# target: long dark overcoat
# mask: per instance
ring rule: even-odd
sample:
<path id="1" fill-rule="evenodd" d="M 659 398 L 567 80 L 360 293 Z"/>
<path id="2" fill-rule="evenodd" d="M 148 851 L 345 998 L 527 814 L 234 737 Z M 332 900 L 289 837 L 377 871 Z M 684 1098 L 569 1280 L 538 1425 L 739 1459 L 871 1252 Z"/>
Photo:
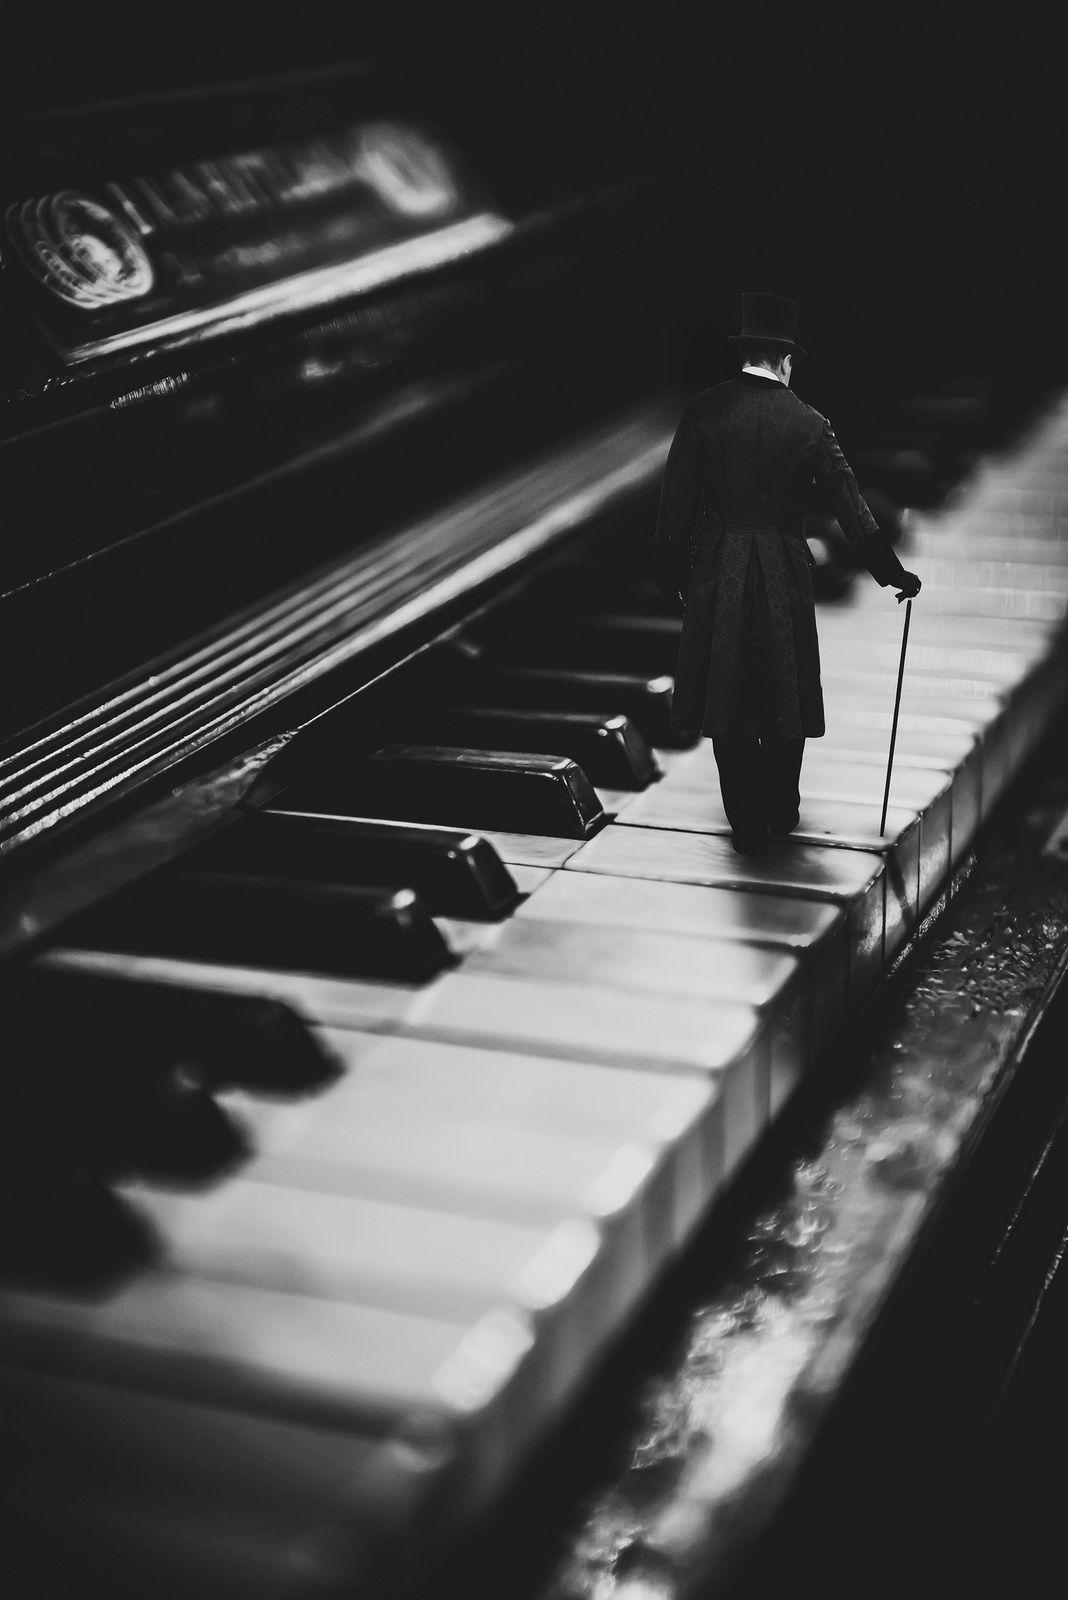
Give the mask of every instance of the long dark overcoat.
<path id="1" fill-rule="evenodd" d="M 818 508 L 832 513 L 880 585 L 904 580 L 904 571 L 864 500 L 828 421 L 778 380 L 746 373 L 699 394 L 685 407 L 665 468 L 655 542 L 656 572 L 661 586 L 683 598 L 684 614 L 675 681 L 673 720 L 676 726 L 710 735 L 748 733 L 787 739 L 822 735 L 825 729 L 810 555 L 803 531 L 805 513 Z"/>

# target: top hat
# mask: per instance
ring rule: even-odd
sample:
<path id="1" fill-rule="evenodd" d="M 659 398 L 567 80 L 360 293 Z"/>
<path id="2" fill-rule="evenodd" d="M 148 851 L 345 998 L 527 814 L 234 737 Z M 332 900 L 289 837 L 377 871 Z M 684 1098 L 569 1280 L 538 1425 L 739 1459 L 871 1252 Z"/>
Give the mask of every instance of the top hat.
<path id="1" fill-rule="evenodd" d="M 728 338 L 728 344 L 735 346 L 748 343 L 759 343 L 777 346 L 789 353 L 804 356 L 807 352 L 793 338 L 797 323 L 798 305 L 792 300 L 772 294 L 754 292 L 741 294 L 742 330 Z"/>

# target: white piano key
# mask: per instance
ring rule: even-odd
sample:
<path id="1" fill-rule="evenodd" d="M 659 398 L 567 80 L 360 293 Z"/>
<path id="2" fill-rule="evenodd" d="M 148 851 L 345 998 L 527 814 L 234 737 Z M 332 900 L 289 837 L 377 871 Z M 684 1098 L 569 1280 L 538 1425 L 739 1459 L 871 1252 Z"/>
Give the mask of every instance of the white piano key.
<path id="1" fill-rule="evenodd" d="M 731 943 L 754 944 L 788 950 L 799 959 L 811 995 L 814 1057 L 823 1053 L 845 1012 L 848 993 L 849 951 L 847 917 L 841 908 L 822 902 L 677 883 L 557 872 L 516 913 L 517 921 L 532 917 L 544 921 L 681 934 L 720 946 Z"/>
<path id="2" fill-rule="evenodd" d="M 979 622 L 969 637 L 962 632 L 945 637 L 944 618 L 924 616 L 922 630 L 911 629 L 905 668 L 911 692 L 932 692 L 942 671 L 960 698 L 974 699 L 980 683 L 996 689 L 1007 713 L 1007 724 L 1017 741 L 1008 752 L 1008 761 L 1020 764 L 1039 740 L 1049 714 L 1053 687 L 1048 680 L 1055 658 L 1055 641 L 1047 634 L 1031 635 L 997 645 L 983 636 L 984 622 Z M 880 664 L 885 670 L 896 669 L 901 656 L 899 641 L 853 648 L 854 633 L 843 639 L 841 624 L 838 631 L 821 629 L 821 654 L 827 681 L 850 674 L 857 662 L 866 674 Z M 851 629 L 859 629 L 870 613 L 851 614 Z M 1021 624 L 1015 624 L 1022 636 L 1027 632 Z"/>
<path id="3" fill-rule="evenodd" d="M 538 1392 L 531 1379 L 534 1334 L 529 1322 L 518 1314 L 494 1312 L 464 1324 L 420 1318 L 368 1307 L 151 1272 L 96 1301 L 78 1302 L 41 1292 L 5 1291 L 0 1329 L 0 1362 L 251 1411 L 301 1425 L 328 1426 L 359 1436 L 429 1439 L 462 1462 L 465 1498 L 482 1503 L 538 1429 Z"/>
<path id="4" fill-rule="evenodd" d="M 761 1008 L 776 998 L 796 976 L 796 963 L 789 955 L 742 944 L 709 947 L 705 941 L 673 932 L 601 926 L 577 926 L 538 918 L 536 901 L 528 904 L 529 915 L 494 929 L 490 940 L 467 960 L 465 972 L 536 980 L 588 982 L 693 998 L 735 998 Z"/>
<path id="5" fill-rule="evenodd" d="M 929 698 L 947 698 L 939 688 L 939 680 L 952 686 L 952 699 L 969 701 L 999 696 L 1006 704 L 1033 671 L 1041 667 L 1055 648 L 1056 640 L 1046 629 L 1036 632 L 1014 623 L 1028 637 L 997 642 L 982 636 L 993 619 L 952 619 L 936 616 L 919 618 L 914 608 L 906 650 L 905 679 Z M 860 612 L 831 625 L 820 620 L 820 651 L 825 681 L 845 685 L 874 673 L 883 680 L 896 676 L 900 666 L 903 618 L 894 629 L 887 629 L 883 617 L 878 631 L 862 627 L 867 619 L 874 624 L 877 614 Z M 953 621 L 968 624 L 951 632 L 947 624 Z"/>
<path id="6" fill-rule="evenodd" d="M 556 838 L 546 835 L 531 835 L 483 828 L 478 831 L 494 846 L 502 860 L 510 869 L 514 866 L 525 866 L 551 868 L 562 866 L 580 845 L 582 841 Z"/>
<path id="7" fill-rule="evenodd" d="M 601 986 L 663 998 L 677 996 L 680 1000 L 737 1002 L 768 1017 L 773 1110 L 779 1102 L 774 1086 L 798 1082 L 811 1062 L 812 1028 L 810 993 L 794 956 L 750 945 L 709 944 L 685 935 L 528 919 L 496 928 L 493 939 L 468 958 L 464 973 Z"/>
<path id="8" fill-rule="evenodd" d="M 935 726 L 917 725 L 913 717 L 907 727 L 899 720 L 894 763 L 900 758 L 905 765 L 954 771 L 974 752 L 981 733 L 981 726 L 970 720 L 934 719 Z M 881 760 L 884 768 L 889 744 L 889 722 L 885 733 L 868 718 L 849 717 L 847 711 L 840 725 L 837 718 L 821 738 L 807 741 L 802 769 L 803 776 L 815 756 L 849 760 Z M 701 752 L 712 753 L 710 740 L 679 754 L 685 758 L 674 770 L 682 773 L 703 771 Z"/>
<path id="9" fill-rule="evenodd" d="M 1064 597 L 1068 595 L 1068 563 L 1062 561 L 1044 565 L 1013 560 L 994 560 L 973 556 L 963 561 L 932 555 L 925 563 L 922 594 L 926 596 L 929 587 L 939 594 L 951 590 L 960 593 L 972 588 L 990 592 L 1002 591 L 1007 595 L 1030 593 Z M 1015 615 L 1015 611 L 1009 610 L 1003 614 Z"/>
<path id="10" fill-rule="evenodd" d="M 532 1369 L 547 1419 L 583 1379 L 628 1308 L 626 1297 L 651 1283 L 650 1261 L 635 1249 L 626 1260 L 618 1259 L 618 1246 L 629 1230 L 638 1238 L 649 1194 L 632 1187 L 626 1199 L 634 1215 L 618 1225 L 612 1217 L 603 1235 L 585 1215 L 536 1226 L 256 1181 L 254 1165 L 249 1175 L 234 1178 L 209 1195 L 173 1195 L 140 1183 L 122 1186 L 123 1197 L 151 1220 L 162 1242 L 163 1263 L 169 1272 L 303 1295 L 316 1300 L 340 1300 L 442 1321 L 465 1323 L 498 1310 L 513 1310 L 528 1318 L 533 1330 Z"/>
<path id="11" fill-rule="evenodd" d="M 597 1327 L 624 1319 L 651 1281 L 655 1264 L 669 1257 L 677 1242 L 676 1175 L 651 1144 L 631 1139 L 577 1139 L 561 1133 L 549 1138 L 509 1126 L 470 1123 L 445 1115 L 432 1127 L 411 1126 L 411 1117 L 367 1118 L 353 1101 L 343 1119 L 309 1128 L 281 1153 L 263 1156 L 250 1175 L 266 1183 L 330 1193 L 365 1195 L 390 1203 L 416 1203 L 474 1215 L 489 1214 L 514 1225 L 546 1224 L 577 1215 L 594 1219 L 602 1238 L 591 1297 L 598 1309 Z"/>
<path id="12" fill-rule="evenodd" d="M 228 1097 L 228 1106 L 245 1114 L 258 1157 L 244 1172 L 245 1180 L 466 1217 L 483 1217 L 514 1228 L 552 1228 L 576 1218 L 596 1225 L 605 1241 L 597 1263 L 602 1303 L 621 1315 L 691 1230 L 724 1179 L 724 1150 L 732 1104 L 720 1085 L 697 1077 L 591 1069 L 569 1060 L 562 1075 L 552 1064 L 501 1052 L 468 1050 L 423 1040 L 371 1041 L 348 1034 L 338 1048 L 359 1063 L 346 1081 L 318 1103 L 267 1106 L 253 1096 Z"/>
<path id="13" fill-rule="evenodd" d="M 40 956 L 40 964 L 49 971 L 79 973 L 119 978 L 133 982 L 159 983 L 214 992 L 268 996 L 288 1003 L 305 1018 L 346 1027 L 388 1030 L 396 1029 L 411 1010 L 423 986 L 383 980 L 337 979 L 307 973 L 96 950 L 56 945 Z"/>
<path id="14" fill-rule="evenodd" d="M 825 782 L 833 782 L 835 792 L 846 798 L 867 799 L 871 791 L 872 771 L 870 764 L 851 761 L 846 752 L 839 750 L 838 759 L 829 764 L 824 757 L 826 738 L 807 740 L 801 770 L 802 791 L 824 794 L 828 793 L 818 786 Z M 711 741 L 706 741 L 689 753 L 689 760 L 653 790 L 646 791 L 642 798 L 651 802 L 653 795 L 720 792 L 719 774 Z M 906 764 L 902 770 L 902 795 L 911 804 L 929 804 L 947 788 L 951 773 L 946 767 L 909 768 Z"/>
<path id="15" fill-rule="evenodd" d="M 241 1098 L 263 1118 L 299 1116 L 302 1108 L 316 1121 L 323 1106 L 329 1115 L 355 1095 L 365 1112 L 407 1114 L 428 1123 L 447 1112 L 468 1120 L 521 1127 L 529 1132 L 593 1139 L 643 1136 L 658 1144 L 673 1143 L 700 1109 L 703 1116 L 709 1105 L 707 1087 L 701 1078 L 628 1068 L 611 1069 L 574 1059 L 532 1055 L 408 1036 L 385 1036 L 326 1027 L 317 1033 L 341 1064 L 344 1076 L 324 1094 L 286 1103 L 247 1094 Z M 257 1123 L 257 1144 L 262 1130 Z"/>
<path id="16" fill-rule="evenodd" d="M 890 776 L 889 805 L 916 812 L 920 818 L 918 905 L 921 918 L 931 906 L 958 853 L 955 846 L 958 795 L 962 800 L 961 835 L 966 841 L 976 822 L 974 797 L 958 785 L 956 773 L 911 767 L 898 759 L 896 748 L 894 764 Z M 871 815 L 880 818 L 886 785 L 884 772 L 870 763 L 821 759 L 822 751 L 807 759 L 802 775 L 805 795 L 816 801 L 844 801 L 861 806 Z"/>
<path id="17" fill-rule="evenodd" d="M 596 791 L 602 807 L 609 819 L 617 815 L 628 806 L 639 791 L 631 789 L 610 789 L 605 787 L 597 786 Z"/>
<path id="18" fill-rule="evenodd" d="M 554 869 L 549 866 L 534 866 L 518 863 L 514 863 L 509 869 L 518 888 L 523 895 L 528 895 L 551 877 Z"/>
<path id="19" fill-rule="evenodd" d="M 725 1163 L 731 1171 L 747 1153 L 766 1122 L 769 1104 L 771 1031 L 768 1018 L 750 1006 L 724 1002 L 653 998 L 646 994 L 631 994 L 602 985 L 526 980 L 453 973 L 448 984 L 427 992 L 419 1009 L 405 1025 L 405 1034 L 633 1068 L 694 1072 L 718 1079 L 723 1097 Z"/>
<path id="20" fill-rule="evenodd" d="M 927 613 L 924 607 L 925 588 L 914 601 L 910 624 L 910 645 L 915 640 L 950 646 L 969 646 L 1022 653 L 1029 661 L 1046 652 L 1061 630 L 1056 619 L 979 616 Z M 852 596 L 849 605 L 843 607 L 825 602 L 817 602 L 817 619 L 820 638 L 840 636 L 886 641 L 900 640 L 903 629 L 904 607 L 896 602 L 882 610 L 867 607 L 853 608 Z"/>
<path id="21" fill-rule="evenodd" d="M 829 801 L 810 795 L 802 788 L 799 825 L 789 837 L 790 848 L 818 845 L 877 853 L 886 860 L 884 921 L 885 957 L 890 961 L 919 925 L 921 818 L 917 811 L 896 804 L 887 808 L 885 837 L 879 834 L 881 802 L 873 814 L 871 807 L 846 800 Z M 731 831 L 717 786 L 702 790 L 663 783 L 655 791 L 646 791 L 616 826 L 654 830 L 687 831 L 729 839 Z M 938 843 L 948 870 L 949 842 L 947 833 Z"/>
<path id="22" fill-rule="evenodd" d="M 976 557 L 985 560 L 1011 560 L 1025 566 L 1068 564 L 1068 541 L 1054 530 L 1055 525 L 1052 520 L 1026 518 L 1019 522 L 1013 512 L 1007 515 L 993 511 L 977 510 L 957 517 L 951 525 L 941 526 L 932 523 L 921 523 L 916 529 L 909 550 L 918 560 L 936 558 L 966 562 Z"/>
<path id="23" fill-rule="evenodd" d="M 58 947 L 41 959 L 48 968 L 286 999 L 311 1020 L 344 1028 L 370 1028 L 430 1038 L 595 1061 L 611 1065 L 704 1071 L 715 1069 L 751 1036 L 760 1035 L 751 1084 L 727 1096 L 730 1129 L 727 1141 L 732 1162 L 744 1154 L 765 1117 L 770 1089 L 770 1035 L 765 1020 L 749 1008 L 718 1003 L 657 1003 L 597 985 L 582 987 L 557 984 L 523 987 L 511 980 L 448 973 L 449 989 L 441 990 L 439 978 L 420 988 L 386 982 L 323 980 L 313 975 L 179 961 Z"/>
<path id="24" fill-rule="evenodd" d="M 572 1059 L 557 1059 L 410 1037 L 385 1038 L 326 1029 L 327 1045 L 350 1071 L 341 1089 L 351 1086 L 359 1102 L 359 1115 L 380 1114 L 413 1117 L 413 1106 L 427 1121 L 452 1116 L 555 1138 L 639 1143 L 656 1151 L 658 1165 L 668 1171 L 675 1192 L 676 1238 L 684 1238 L 724 1179 L 725 1097 L 716 1083 L 696 1076 L 609 1068 Z M 569 1190 L 557 1197 L 557 1215 L 567 1215 L 574 1204 Z M 435 1203 L 449 1204 L 447 1194 Z"/>
<path id="25" fill-rule="evenodd" d="M 968 734 L 978 739 L 984 818 L 989 812 L 1022 758 L 1026 742 L 1019 724 L 1006 715 L 1000 702 L 989 699 L 958 699 L 912 694 L 906 669 L 898 721 L 898 735 L 914 730 L 937 733 Z M 839 680 L 824 684 L 827 726 L 841 732 L 855 726 L 886 732 L 888 748 L 893 719 L 895 684 Z"/>
<path id="26" fill-rule="evenodd" d="M 956 680 L 962 678 L 991 685 L 992 692 L 1013 686 L 1021 679 L 1030 664 L 1044 653 L 1045 646 L 1032 652 L 984 649 L 976 645 L 961 645 L 946 641 L 917 640 L 911 625 L 906 657 L 907 670 Z M 819 635 L 821 666 L 840 675 L 855 670 L 897 673 L 900 659 L 900 630 L 881 640 L 865 638 L 858 624 L 855 632 L 826 627 L 821 621 Z"/>
<path id="27" fill-rule="evenodd" d="M 1061 525 L 1068 512 L 1068 506 L 1059 475 L 1047 476 L 1033 468 L 1033 481 L 1027 485 L 1016 482 L 990 483 L 974 502 L 972 509 L 982 513 L 1010 531 L 1039 532 L 1047 535 Z"/>
<path id="28" fill-rule="evenodd" d="M 910 767 L 895 748 L 887 814 L 887 833 L 889 837 L 891 811 L 916 813 L 920 820 L 918 876 L 918 907 L 921 918 L 929 908 L 956 858 L 955 845 L 959 799 L 961 839 L 966 842 L 978 821 L 978 766 L 964 776 L 972 781 L 958 783 L 960 774 L 945 770 Z M 801 820 L 796 834 L 804 839 L 807 831 L 814 837 L 820 825 L 835 821 L 839 802 L 852 818 L 880 819 L 886 784 L 884 764 L 847 760 L 841 750 L 836 758 L 825 758 L 821 742 L 813 741 L 806 753 L 801 776 L 802 799 Z M 872 843 L 861 833 L 869 848 L 878 848 L 878 841 Z"/>
<path id="29" fill-rule="evenodd" d="M 118 1194 L 150 1222 L 160 1241 L 161 1262 L 169 1271 L 329 1299 L 349 1300 L 413 1314 L 460 1321 L 489 1310 L 502 1300 L 519 1306 L 532 1297 L 527 1282 L 546 1280 L 542 1259 L 573 1256 L 572 1280 L 590 1265 L 598 1245 L 595 1228 L 587 1220 L 529 1225 L 362 1197 L 319 1192 L 256 1181 L 255 1163 L 247 1172 L 236 1174 L 204 1193 L 176 1192 L 136 1180 L 116 1184 Z"/>
<path id="30" fill-rule="evenodd" d="M 13 1512 L 34 1517 L 62 1540 L 73 1531 L 80 1549 L 115 1556 L 112 1541 L 145 1539 L 130 1555 L 152 1573 L 152 1593 L 166 1593 L 157 1563 L 165 1556 L 174 1564 L 174 1596 L 213 1592 L 189 1585 L 204 1578 L 205 1557 L 225 1593 L 257 1600 L 282 1584 L 280 1599 L 329 1582 L 368 1584 L 387 1569 L 398 1576 L 457 1508 L 448 1498 L 453 1459 L 431 1440 L 424 1450 L 415 1439 L 395 1440 L 331 1428 L 316 1429 L 224 1407 L 17 1368 L 0 1368 L 0 1390 L 8 1439 L 17 1447 L 24 1470 L 8 1491 Z M 161 1545 L 156 1542 L 167 1525 L 174 1531 Z"/>
<path id="31" fill-rule="evenodd" d="M 899 723 L 895 743 L 894 760 L 909 768 L 950 772 L 955 776 L 959 775 L 961 767 L 975 754 L 979 739 L 976 729 L 961 732 L 937 731 L 915 726 L 904 727 Z M 824 761 L 863 762 L 885 766 L 889 748 L 889 739 L 882 729 L 854 722 L 843 727 L 829 728 L 825 736 L 807 743 L 802 773 L 806 772 L 817 757 Z"/>
<path id="32" fill-rule="evenodd" d="M 612 825 L 578 851 L 564 870 L 740 889 L 749 892 L 775 892 L 830 901 L 846 908 L 849 918 L 851 1004 L 859 1004 L 883 971 L 884 862 L 873 852 L 772 842 L 765 857 L 753 858 L 736 854 L 725 836 L 656 828 L 636 828 L 619 824 Z"/>
<path id="33" fill-rule="evenodd" d="M 302 1530 L 291 1540 L 277 1523 L 237 1522 L 226 1506 L 209 1506 L 192 1521 L 178 1495 L 169 1506 L 148 1508 L 140 1494 L 110 1497 L 93 1486 L 75 1502 L 65 1500 L 56 1507 L 49 1493 L 19 1502 L 20 1531 L 31 1538 L 47 1531 L 49 1562 L 59 1550 L 64 1574 L 76 1565 L 81 1582 L 92 1584 L 92 1591 L 123 1595 L 152 1594 L 155 1600 L 261 1600 L 299 1600 L 357 1586 L 359 1594 L 378 1583 L 414 1579 L 415 1569 L 391 1570 L 401 1565 L 401 1549 L 394 1549 L 388 1578 L 381 1564 L 370 1569 L 354 1552 L 351 1530 L 318 1525 Z M 38 1560 L 37 1575 L 51 1577 L 52 1566 Z M 57 1593 L 71 1593 L 64 1576 L 57 1579 Z M 404 1554 L 408 1553 L 410 1535 L 404 1535 Z"/>
<path id="34" fill-rule="evenodd" d="M 899 715 L 899 733 L 912 730 L 935 735 L 964 736 L 982 739 L 989 728 L 998 722 L 1002 711 L 997 702 L 986 699 L 957 700 L 950 697 L 913 697 L 907 693 L 907 681 L 903 684 L 902 699 Z M 842 728 L 890 729 L 893 713 L 894 698 L 885 694 L 881 687 L 862 682 L 837 679 L 824 686 L 829 737 Z"/>
<path id="35" fill-rule="evenodd" d="M 964 673 L 953 676 L 932 672 L 909 672 L 910 658 L 906 651 L 906 668 L 903 689 L 918 706 L 927 701 L 959 702 L 965 709 L 962 714 L 977 715 L 987 722 L 996 718 L 1006 699 L 1006 692 L 992 681 Z M 820 673 L 826 698 L 833 697 L 838 689 L 860 688 L 875 695 L 882 695 L 892 707 L 898 679 L 900 639 L 898 645 L 898 662 L 889 663 L 882 669 L 860 663 L 852 666 L 834 661 Z M 978 701 L 980 710 L 972 711 Z"/>
<path id="36" fill-rule="evenodd" d="M 934 615 L 981 617 L 1062 622 L 1068 608 L 1068 594 L 1059 586 L 1046 588 L 1039 585 L 1029 587 L 981 586 L 977 584 L 933 583 L 925 577 L 921 598 L 925 609 Z M 874 585 L 858 587 L 853 598 L 856 604 L 866 611 L 887 603 L 885 595 Z M 1019 570 L 1021 585 L 1025 583 L 1026 567 Z"/>
<path id="37" fill-rule="evenodd" d="M 975 734 L 936 734 L 920 729 L 902 727 L 899 722 L 894 749 L 893 771 L 948 771 L 952 777 L 951 861 L 954 866 L 960 862 L 979 826 L 982 816 L 982 766 L 980 741 Z M 877 771 L 884 786 L 889 753 L 889 730 L 852 726 L 831 733 L 808 747 L 802 772 L 803 785 L 813 760 L 811 752 L 817 751 L 825 767 L 838 762 L 849 764 L 863 762 Z"/>
<path id="38" fill-rule="evenodd" d="M 822 741 L 812 740 L 806 747 L 801 773 L 800 823 L 791 837 L 809 843 L 841 839 L 873 850 L 886 844 L 878 835 L 886 776 L 872 764 L 822 760 Z M 920 818 L 917 890 L 919 915 L 924 914 L 950 867 L 953 823 L 953 776 L 950 772 L 909 768 L 895 761 L 890 794 L 891 807 L 899 820 L 906 811 Z M 667 826 L 682 828 L 706 821 L 700 831 L 730 831 L 722 807 L 718 770 L 710 742 L 692 753 L 692 759 L 661 784 L 657 792 L 659 808 L 648 793 L 623 823 L 639 822 L 657 826 L 662 815 Z M 892 838 L 891 809 L 887 811 L 887 839 Z M 708 798 L 715 797 L 715 806 L 710 813 Z M 906 917 L 912 917 L 915 910 L 906 908 Z"/>

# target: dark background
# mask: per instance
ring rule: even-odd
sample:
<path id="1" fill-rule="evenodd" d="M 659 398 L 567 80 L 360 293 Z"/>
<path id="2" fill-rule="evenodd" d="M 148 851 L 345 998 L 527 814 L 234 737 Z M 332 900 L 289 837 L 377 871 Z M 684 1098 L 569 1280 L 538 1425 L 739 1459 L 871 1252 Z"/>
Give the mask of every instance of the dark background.
<path id="1" fill-rule="evenodd" d="M 1065 352 L 1060 210 L 1064 115 L 1053 8 L 704 5 L 436 6 L 393 0 L 387 5 L 170 5 L 24 9 L 18 30 L 8 31 L 1 88 L 10 114 L 362 60 L 400 82 L 416 104 L 464 132 L 488 176 L 513 197 L 654 170 L 675 186 L 688 231 L 665 239 L 665 250 L 685 250 L 689 274 L 681 276 L 677 326 L 685 329 L 684 382 L 716 377 L 725 325 L 735 326 L 739 289 L 760 288 L 792 295 L 802 303 L 800 334 L 818 360 L 821 331 L 868 372 L 922 356 L 929 363 L 988 371 L 1022 361 L 1062 366 Z"/>

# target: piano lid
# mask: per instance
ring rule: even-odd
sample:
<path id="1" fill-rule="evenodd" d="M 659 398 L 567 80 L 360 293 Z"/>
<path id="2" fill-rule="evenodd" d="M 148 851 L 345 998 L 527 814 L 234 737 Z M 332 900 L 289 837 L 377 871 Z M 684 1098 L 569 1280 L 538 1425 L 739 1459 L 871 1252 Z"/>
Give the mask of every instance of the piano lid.
<path id="1" fill-rule="evenodd" d="M 642 179 L 583 189 L 575 170 L 490 188 L 482 179 L 484 150 L 396 86 L 353 68 L 24 121 L 6 182 L 0 332 L 11 355 L 0 394 L 0 482 L 6 533 L 0 555 L 0 643 L 6 691 L 0 714 L 0 761 L 14 805 L 3 840 L 18 847 L 95 809 L 80 764 L 102 708 L 157 703 L 161 684 L 200 683 L 196 668 L 235 636 L 258 663 L 257 631 L 347 575 L 375 605 L 330 621 L 320 654 L 349 653 L 356 623 L 382 637 L 391 608 L 419 611 L 418 628 L 431 627 L 426 599 L 443 586 L 455 606 L 466 562 L 483 586 L 507 583 L 510 544 L 532 517 L 553 540 L 573 522 L 559 506 L 589 502 L 586 461 L 601 462 L 605 433 L 629 415 L 638 433 L 618 435 L 650 481 L 671 408 L 652 421 L 647 407 L 666 387 L 660 324 L 673 270 L 655 187 Z M 120 730 L 110 726 L 108 796 L 142 782 L 142 721 L 124 711 Z M 65 795 L 23 817 L 23 778 L 41 788 L 43 752 L 78 781 L 78 805 Z M 289 680 L 307 680 L 307 625 L 274 681 L 256 685 L 273 705 Z M 433 561 L 405 555 L 406 530 L 430 528 Z M 194 698 L 179 698 L 191 716 L 174 750 L 200 747 L 209 730 L 193 727 Z M 634 462 L 611 459 L 605 483 L 629 481 Z M 457 506 L 488 505 L 482 521 L 455 515 Z M 162 750 L 152 771 L 167 782 Z"/>

